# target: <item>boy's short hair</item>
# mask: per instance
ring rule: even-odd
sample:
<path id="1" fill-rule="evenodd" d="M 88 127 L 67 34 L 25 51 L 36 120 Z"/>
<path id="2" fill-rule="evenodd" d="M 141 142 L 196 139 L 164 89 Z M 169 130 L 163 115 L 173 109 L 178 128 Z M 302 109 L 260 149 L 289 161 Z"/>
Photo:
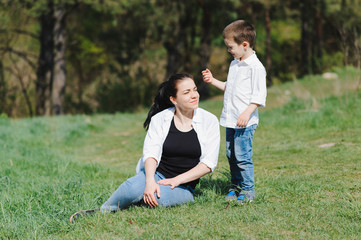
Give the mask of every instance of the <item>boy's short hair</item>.
<path id="1" fill-rule="evenodd" d="M 222 34 L 224 39 L 229 38 L 233 39 L 237 44 L 241 44 L 245 41 L 249 42 L 251 48 L 253 48 L 255 43 L 256 31 L 254 27 L 248 22 L 243 20 L 238 20 L 231 23 L 225 27 Z"/>

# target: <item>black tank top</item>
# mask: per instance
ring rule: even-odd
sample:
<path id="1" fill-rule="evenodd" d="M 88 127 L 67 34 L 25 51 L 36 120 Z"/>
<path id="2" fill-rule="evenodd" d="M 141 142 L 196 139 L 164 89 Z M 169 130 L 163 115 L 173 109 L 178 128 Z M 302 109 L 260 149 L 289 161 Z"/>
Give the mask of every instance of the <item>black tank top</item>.
<path id="1" fill-rule="evenodd" d="M 174 119 L 173 119 L 167 136 L 164 142 L 162 155 L 160 163 L 157 169 L 157 171 L 164 175 L 166 178 L 170 178 L 175 177 L 182 173 L 186 172 L 194 167 L 199 163 L 199 159 L 201 155 L 201 149 L 199 141 L 196 133 L 194 129 L 187 132 L 182 132 L 177 129 L 174 123 Z M 183 186 L 190 186 L 194 189 L 198 183 L 199 179 L 195 180 L 181 185 Z"/>

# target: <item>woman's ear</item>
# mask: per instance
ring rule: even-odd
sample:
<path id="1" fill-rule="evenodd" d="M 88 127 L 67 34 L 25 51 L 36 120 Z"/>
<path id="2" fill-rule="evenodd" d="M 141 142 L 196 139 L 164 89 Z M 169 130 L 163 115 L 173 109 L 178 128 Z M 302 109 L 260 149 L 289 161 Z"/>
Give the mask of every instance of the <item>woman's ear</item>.
<path id="1" fill-rule="evenodd" d="M 175 106 L 176 104 L 176 102 L 174 97 L 172 96 L 170 96 L 170 100 Z"/>

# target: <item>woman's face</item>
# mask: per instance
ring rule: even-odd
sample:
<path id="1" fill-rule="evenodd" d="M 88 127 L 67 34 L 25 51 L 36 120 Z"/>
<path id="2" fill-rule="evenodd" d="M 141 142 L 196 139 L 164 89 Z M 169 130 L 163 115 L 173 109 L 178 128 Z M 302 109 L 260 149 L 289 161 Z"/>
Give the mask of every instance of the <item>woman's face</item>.
<path id="1" fill-rule="evenodd" d="M 186 78 L 177 82 L 176 86 L 177 90 L 176 97 L 170 97 L 170 99 L 174 105 L 178 108 L 182 110 L 193 110 L 197 108 L 198 108 L 199 98 L 199 94 L 197 90 L 197 88 L 192 78 Z"/>

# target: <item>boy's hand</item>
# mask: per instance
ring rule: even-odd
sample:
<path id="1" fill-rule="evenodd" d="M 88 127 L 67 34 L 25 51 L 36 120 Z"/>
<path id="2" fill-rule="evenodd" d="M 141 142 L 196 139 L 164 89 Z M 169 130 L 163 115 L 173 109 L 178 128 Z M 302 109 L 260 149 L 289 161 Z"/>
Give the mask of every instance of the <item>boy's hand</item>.
<path id="1" fill-rule="evenodd" d="M 237 124 L 235 124 L 239 127 L 246 127 L 251 115 L 259 106 L 259 104 L 255 103 L 250 103 L 250 104 L 245 111 L 241 113 L 237 120 Z"/>
<path id="2" fill-rule="evenodd" d="M 245 111 L 246 112 L 244 112 L 238 117 L 237 124 L 238 127 L 242 127 L 242 128 L 246 127 L 248 122 L 251 115 L 250 113 L 249 115 L 249 113 Z"/>
<path id="3" fill-rule="evenodd" d="M 214 79 L 212 74 L 210 70 L 209 69 L 205 69 L 207 70 L 202 71 L 202 74 L 204 82 L 210 83 L 211 84 L 213 83 L 213 79 Z"/>

